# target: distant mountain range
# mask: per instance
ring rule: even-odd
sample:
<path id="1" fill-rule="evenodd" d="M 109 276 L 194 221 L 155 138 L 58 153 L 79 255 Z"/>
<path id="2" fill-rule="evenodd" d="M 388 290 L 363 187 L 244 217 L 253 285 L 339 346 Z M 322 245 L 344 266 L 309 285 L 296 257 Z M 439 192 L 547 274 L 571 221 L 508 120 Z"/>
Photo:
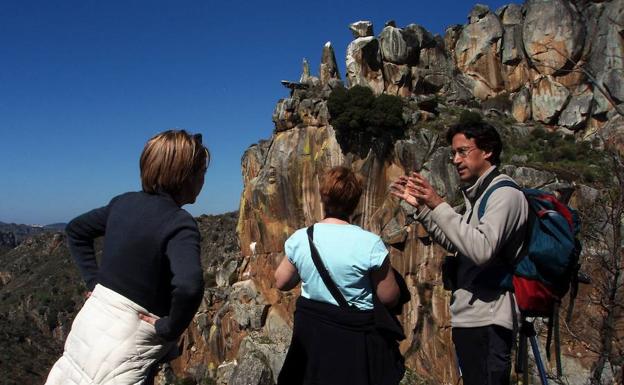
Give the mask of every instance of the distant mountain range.
<path id="1" fill-rule="evenodd" d="M 21 243 L 27 238 L 36 234 L 47 231 L 63 231 L 66 224 L 64 223 L 57 223 L 46 225 L 30 225 L 0 222 L 0 254 L 14 248 Z"/>

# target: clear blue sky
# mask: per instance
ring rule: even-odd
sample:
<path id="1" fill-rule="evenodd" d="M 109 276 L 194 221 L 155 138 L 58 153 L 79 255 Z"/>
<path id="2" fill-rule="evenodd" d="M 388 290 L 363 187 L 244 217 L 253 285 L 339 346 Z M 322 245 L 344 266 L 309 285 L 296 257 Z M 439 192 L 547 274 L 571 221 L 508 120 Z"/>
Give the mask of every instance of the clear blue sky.
<path id="1" fill-rule="evenodd" d="M 448 25 L 465 23 L 473 2 L 448 0 L 424 1 L 253 1 L 64 0 L 60 1 L 2 0 L 0 8 L 0 221 L 35 224 L 65 222 L 86 210 L 104 205 L 116 194 L 140 188 L 138 159 L 145 141 L 158 132 L 175 127 L 202 133 L 213 157 L 202 193 L 195 204 L 184 207 L 195 215 L 220 213 L 237 209 L 242 185 L 240 160 L 245 148 L 261 139 L 269 139 L 273 128 L 271 114 L 278 99 L 288 96 L 288 91 L 279 84 L 282 79 L 299 80 L 302 58 L 308 58 L 313 73 L 317 74 L 322 47 L 327 40 L 333 43 L 343 79 L 345 49 L 352 38 L 347 24 L 359 20 L 372 20 L 377 35 L 387 20 L 396 20 L 398 27 L 417 22 L 435 33 L 442 33 Z M 494 10 L 505 3 L 501 1 L 481 1 Z"/>

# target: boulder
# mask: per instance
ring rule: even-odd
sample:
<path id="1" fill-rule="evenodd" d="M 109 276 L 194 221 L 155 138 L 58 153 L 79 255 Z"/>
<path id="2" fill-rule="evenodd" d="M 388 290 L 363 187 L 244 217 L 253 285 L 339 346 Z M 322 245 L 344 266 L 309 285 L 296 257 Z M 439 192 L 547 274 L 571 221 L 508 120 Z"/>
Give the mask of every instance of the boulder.
<path id="1" fill-rule="evenodd" d="M 252 332 L 249 336 L 245 337 L 241 343 L 239 353 L 239 357 L 244 357 L 255 351 L 261 355 L 264 359 L 274 376 L 277 377 L 283 365 L 288 349 L 290 341 L 283 343 L 275 341 L 272 336 L 256 332 Z"/>
<path id="2" fill-rule="evenodd" d="M 605 147 L 613 150 L 620 154 L 621 157 L 624 157 L 624 116 L 617 115 L 608 121 L 601 130 L 602 137 L 605 138 Z"/>
<path id="3" fill-rule="evenodd" d="M 504 76 L 505 90 L 508 92 L 515 92 L 523 87 L 532 80 L 531 76 L 531 72 L 526 60 L 523 56 L 520 62 L 512 65 L 502 64 L 502 72 Z"/>
<path id="4" fill-rule="evenodd" d="M 331 79 L 340 79 L 339 72 L 334 50 L 331 44 L 331 42 L 327 42 L 323 48 L 320 67 L 320 78 L 321 84 L 328 84 Z"/>
<path id="5" fill-rule="evenodd" d="M 552 76 L 545 76 L 539 80 L 534 86 L 531 98 L 531 107 L 533 119 L 548 124 L 553 124 L 560 113 L 566 105 L 570 96 L 570 92 L 567 88 L 553 80 Z"/>
<path id="6" fill-rule="evenodd" d="M 505 25 L 503 32 L 502 57 L 502 62 L 509 65 L 513 64 L 517 64 L 520 60 L 524 58 L 522 44 L 522 25 Z"/>
<path id="7" fill-rule="evenodd" d="M 460 184 L 459 177 L 454 167 L 449 160 L 450 147 L 439 147 L 424 164 L 421 174 L 430 181 L 431 184 L 441 196 L 445 197 L 446 201 L 453 202 L 460 196 L 457 187 Z"/>
<path id="8" fill-rule="evenodd" d="M 385 92 L 388 94 L 397 95 L 405 97 L 411 95 L 412 81 L 411 77 L 412 75 L 410 68 L 406 65 L 399 65 L 388 62 L 383 64 L 383 71 L 385 88 Z"/>
<path id="9" fill-rule="evenodd" d="M 460 105 L 469 105 L 476 102 L 473 92 L 475 88 L 475 81 L 470 77 L 462 73 L 459 73 L 451 78 L 449 82 L 445 84 L 442 91 L 447 100 L 448 103 L 452 103 Z"/>
<path id="10" fill-rule="evenodd" d="M 251 279 L 237 282 L 232 285 L 232 290 L 229 297 L 229 301 L 233 312 L 232 318 L 236 321 L 241 329 L 246 329 L 250 328 L 256 330 L 261 328 L 263 324 L 263 320 L 268 307 L 267 301 L 258 290 L 254 282 Z"/>
<path id="11" fill-rule="evenodd" d="M 405 39 L 408 44 L 422 48 L 431 48 L 436 46 L 436 42 L 432 34 L 423 27 L 417 24 L 412 23 L 406 26 L 403 30 L 403 34 Z"/>
<path id="12" fill-rule="evenodd" d="M 451 57 L 454 57 L 455 47 L 456 43 L 460 37 L 463 27 L 464 26 L 456 24 L 451 26 L 447 27 L 444 37 L 444 41 L 445 47 L 451 55 Z"/>
<path id="13" fill-rule="evenodd" d="M 408 54 L 408 47 L 401 29 L 391 26 L 386 26 L 382 31 L 379 36 L 380 47 L 382 59 L 387 62 L 390 62 L 396 64 L 404 64 L 407 62 Z"/>
<path id="14" fill-rule="evenodd" d="M 482 17 L 475 20 L 470 24 L 464 27 L 455 47 L 455 58 L 458 68 L 467 75 L 472 77 L 476 82 L 474 92 L 475 96 L 482 99 L 493 96 L 499 91 L 503 89 L 504 83 L 501 72 L 500 47 L 503 31 L 502 26 L 497 16 L 492 13 L 488 13 Z"/>
<path id="15" fill-rule="evenodd" d="M 216 282 L 218 287 L 223 287 L 228 286 L 233 283 L 236 279 L 236 270 L 238 266 L 238 261 L 235 259 L 231 259 L 233 260 L 225 261 L 221 267 L 217 272 L 216 277 Z"/>
<path id="16" fill-rule="evenodd" d="M 566 107 L 562 112 L 558 120 L 559 125 L 575 130 L 584 127 L 589 114 L 591 105 L 593 98 L 593 93 L 590 86 L 586 85 L 578 87 L 572 94 Z"/>
<path id="17" fill-rule="evenodd" d="M 236 360 L 228 361 L 224 362 L 217 367 L 216 374 L 216 379 L 217 385 L 226 385 L 228 384 L 237 365 L 238 364 Z"/>
<path id="18" fill-rule="evenodd" d="M 602 79 L 602 84 L 606 89 L 613 100 L 618 104 L 624 102 L 624 69 L 620 68 L 612 68 L 606 71 Z"/>
<path id="19" fill-rule="evenodd" d="M 322 107 L 326 105 L 326 101 L 320 98 L 307 98 L 302 100 L 297 106 L 297 117 L 296 121 L 306 126 L 320 126 L 328 123 L 322 113 Z"/>
<path id="20" fill-rule="evenodd" d="M 275 308 L 271 308 L 268 313 L 266 320 L 265 327 L 265 334 L 271 337 L 272 340 L 282 343 L 287 344 L 290 342 L 292 334 L 292 328 L 289 324 L 284 318 Z"/>
<path id="21" fill-rule="evenodd" d="M 349 25 L 349 28 L 352 32 L 355 39 L 362 37 L 366 37 L 373 36 L 373 26 L 372 22 L 368 21 L 358 21 Z"/>
<path id="22" fill-rule="evenodd" d="M 589 14 L 588 30 L 589 42 L 591 46 L 588 50 L 589 56 L 587 63 L 589 71 L 598 79 L 604 79 L 606 73 L 612 69 L 620 69 L 624 68 L 624 39 L 621 38 L 624 34 L 624 2 L 620 1 L 610 1 L 603 4 L 594 4 L 585 9 Z"/>
<path id="23" fill-rule="evenodd" d="M 474 5 L 470 13 L 469 14 L 468 19 L 470 23 L 475 23 L 477 22 L 491 12 L 487 5 L 479 4 L 475 4 L 477 5 Z"/>
<path id="24" fill-rule="evenodd" d="M 285 98 L 278 101 L 272 115 L 272 119 L 275 125 L 275 131 L 278 132 L 288 130 L 294 127 L 299 123 L 298 118 L 295 112 L 298 106 L 299 100 L 294 98 Z"/>
<path id="25" fill-rule="evenodd" d="M 501 167 L 501 172 L 510 176 L 521 186 L 525 188 L 540 188 L 556 180 L 555 174 L 545 171 L 538 170 L 527 167 L 519 167 L 511 165 L 508 165 Z"/>
<path id="26" fill-rule="evenodd" d="M 429 159 L 433 152 L 435 147 L 441 139 L 438 133 L 426 130 L 420 130 L 414 139 L 399 140 L 395 143 L 394 152 L 396 158 L 395 162 L 402 167 L 405 172 L 417 171 L 421 170 L 425 162 Z"/>
<path id="27" fill-rule="evenodd" d="M 614 108 L 611 103 L 607 98 L 603 92 L 596 86 L 593 91 L 594 107 L 592 110 L 592 116 L 598 116 L 605 115 Z"/>
<path id="28" fill-rule="evenodd" d="M 239 363 L 234 369 L 229 380 L 228 385 L 274 385 L 273 375 L 265 357 L 259 352 L 255 350 L 252 350 L 239 359 Z"/>
<path id="29" fill-rule="evenodd" d="M 583 51 L 585 36 L 585 28 L 576 9 L 567 0 L 528 0 L 526 4 L 526 13 L 523 25 L 523 40 L 524 48 L 532 64 L 541 74 L 552 75 L 569 69 L 570 64 L 577 61 Z"/>
<path id="30" fill-rule="evenodd" d="M 445 50 L 442 47 L 436 46 L 432 48 L 424 48 L 420 50 L 420 59 L 418 67 L 412 67 L 412 72 L 411 76 L 412 82 L 412 89 L 414 93 L 434 93 L 440 90 L 451 81 L 454 67 L 452 61 L 447 55 Z"/>
<path id="31" fill-rule="evenodd" d="M 359 85 L 368 86 L 373 90 L 375 94 L 381 94 L 384 89 L 381 54 L 378 39 L 372 37 L 361 37 L 352 41 L 347 48 L 346 61 L 347 78 L 350 86 Z"/>
<path id="32" fill-rule="evenodd" d="M 500 13 L 500 17 L 501 21 L 504 26 L 515 25 L 520 25 L 523 21 L 522 6 L 518 4 L 510 4 L 505 6 L 504 6 Z"/>
<path id="33" fill-rule="evenodd" d="M 512 103 L 512 115 L 516 121 L 521 123 L 525 122 L 530 119 L 532 115 L 531 110 L 531 91 L 527 87 L 523 87 L 520 91 L 513 96 Z"/>
<path id="34" fill-rule="evenodd" d="M 432 48 L 436 46 L 436 42 L 431 33 L 421 26 L 416 24 L 410 24 L 402 30 L 403 36 L 407 46 L 407 55 L 406 64 L 413 66 L 418 65 L 420 53 L 420 49 L 425 48 Z"/>

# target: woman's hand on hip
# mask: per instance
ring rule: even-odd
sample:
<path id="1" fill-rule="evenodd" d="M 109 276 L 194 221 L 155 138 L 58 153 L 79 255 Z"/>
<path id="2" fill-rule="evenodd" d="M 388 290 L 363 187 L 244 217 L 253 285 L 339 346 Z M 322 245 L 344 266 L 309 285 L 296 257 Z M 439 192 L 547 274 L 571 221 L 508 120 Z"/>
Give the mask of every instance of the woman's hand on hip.
<path id="1" fill-rule="evenodd" d="M 146 314 L 140 313 L 138 315 L 139 319 L 151 324 L 151 325 L 155 325 L 157 318 L 152 317 Z"/>

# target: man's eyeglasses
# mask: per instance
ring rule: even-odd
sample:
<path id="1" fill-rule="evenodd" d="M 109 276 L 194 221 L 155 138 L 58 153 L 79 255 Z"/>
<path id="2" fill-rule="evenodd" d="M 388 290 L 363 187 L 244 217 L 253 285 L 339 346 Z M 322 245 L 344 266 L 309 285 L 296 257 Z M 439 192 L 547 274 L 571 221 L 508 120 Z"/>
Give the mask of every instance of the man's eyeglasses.
<path id="1" fill-rule="evenodd" d="M 476 149 L 476 147 L 461 147 L 456 150 L 451 150 L 449 154 L 449 158 L 451 161 L 454 160 L 456 155 L 459 155 L 460 158 L 466 158 L 469 154 L 471 151 Z"/>

